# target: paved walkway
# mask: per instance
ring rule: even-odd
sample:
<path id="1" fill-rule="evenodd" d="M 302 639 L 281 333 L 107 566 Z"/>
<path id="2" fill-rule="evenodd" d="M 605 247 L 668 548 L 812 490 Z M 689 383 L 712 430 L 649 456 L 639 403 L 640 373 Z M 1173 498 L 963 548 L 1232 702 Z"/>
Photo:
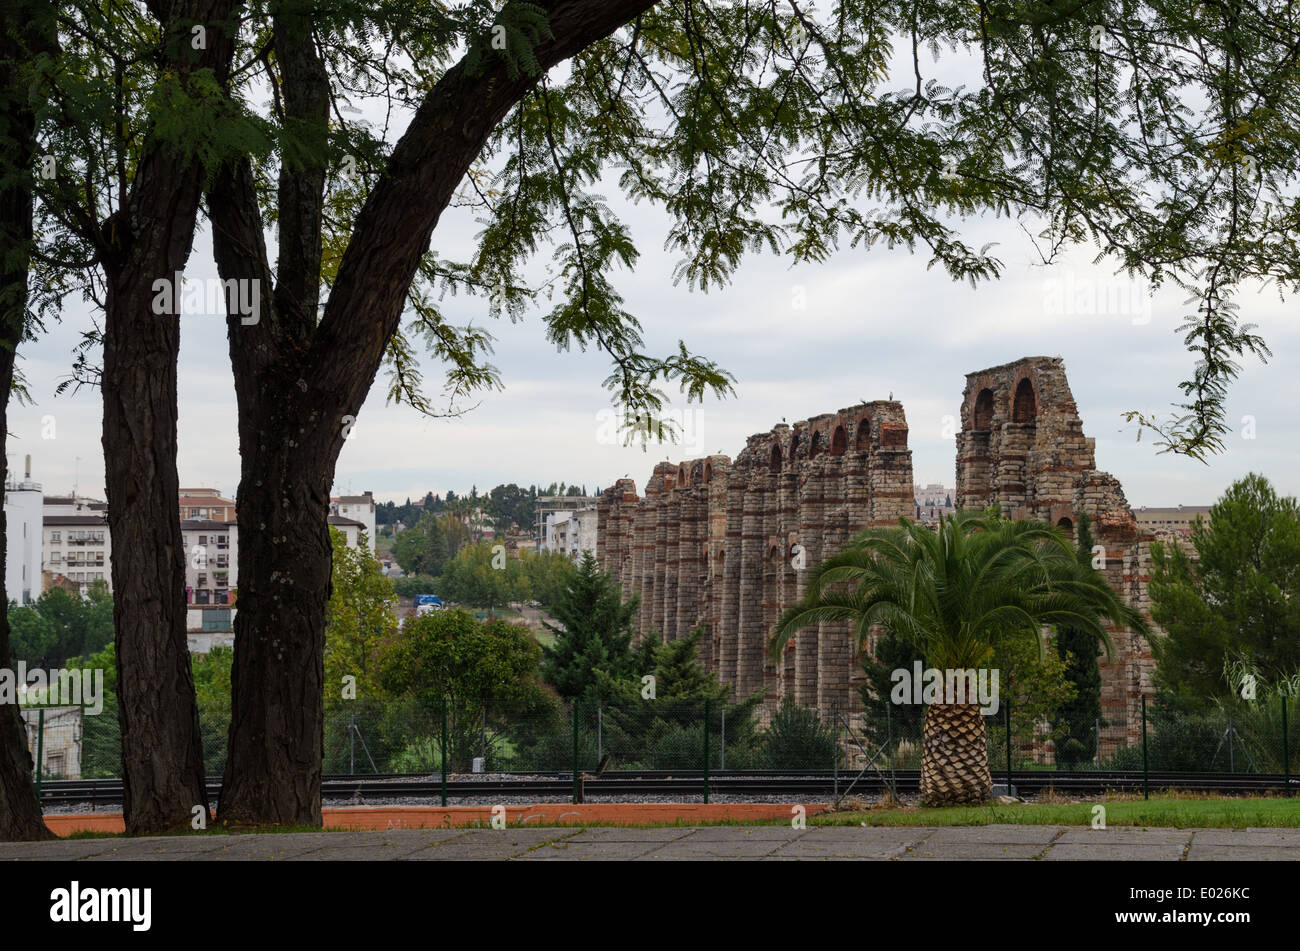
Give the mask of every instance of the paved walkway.
<path id="1" fill-rule="evenodd" d="M 811 827 L 800 831 L 785 826 L 759 827 L 528 829 L 456 829 L 63 840 L 45 843 L 0 843 L 0 860 L 205 860 L 401 860 L 424 861 L 473 859 L 543 861 L 566 860 L 863 860 L 1010 859 L 1059 861 L 1101 859 L 1186 861 L 1217 860 L 1300 860 L 1300 829 L 1185 829 L 1116 827 L 1105 831 L 1075 826 L 994 825 L 977 827 L 915 828 Z"/>

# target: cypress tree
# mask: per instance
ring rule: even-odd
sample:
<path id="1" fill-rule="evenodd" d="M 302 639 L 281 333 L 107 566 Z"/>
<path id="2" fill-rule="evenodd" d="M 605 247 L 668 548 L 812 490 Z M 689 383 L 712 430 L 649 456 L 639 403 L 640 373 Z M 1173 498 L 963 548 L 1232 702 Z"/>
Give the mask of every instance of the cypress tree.
<path id="1" fill-rule="evenodd" d="M 625 602 L 616 583 L 600 569 L 591 552 L 584 552 L 573 578 L 551 611 L 558 625 L 546 623 L 545 627 L 556 635 L 554 644 L 543 648 L 542 670 L 544 679 L 564 698 L 588 697 L 598 682 L 594 671 L 601 670 L 616 680 L 632 674 L 631 623 L 639 606 L 636 597 Z"/>
<path id="2" fill-rule="evenodd" d="M 1076 697 L 1062 706 L 1053 720 L 1053 727 L 1056 734 L 1056 759 L 1059 767 L 1070 768 L 1090 760 L 1096 747 L 1097 725 L 1101 717 L 1101 678 L 1098 662 L 1101 649 L 1095 635 L 1079 628 L 1063 625 L 1057 630 L 1056 649 L 1066 663 L 1065 676 L 1077 689 Z M 1091 533 L 1089 516 L 1084 512 L 1078 519 L 1077 554 L 1081 564 L 1090 565 L 1094 540 Z"/>

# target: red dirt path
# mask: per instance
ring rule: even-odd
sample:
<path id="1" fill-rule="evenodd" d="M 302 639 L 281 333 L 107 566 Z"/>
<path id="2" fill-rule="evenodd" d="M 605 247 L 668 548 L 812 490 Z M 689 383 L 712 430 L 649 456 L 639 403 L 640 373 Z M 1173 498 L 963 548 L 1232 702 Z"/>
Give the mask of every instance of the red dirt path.
<path id="1" fill-rule="evenodd" d="M 734 821 L 789 820 L 794 814 L 794 804 L 761 803 L 698 804 L 650 803 L 606 803 L 584 804 L 547 803 L 505 808 L 507 826 L 550 825 L 672 825 Z M 324 828 L 369 830 L 437 828 L 490 825 L 493 807 L 483 806 L 454 807 L 364 807 L 323 809 Z M 123 815 L 112 813 L 45 816 L 46 825 L 57 835 L 66 836 L 78 831 L 120 833 L 124 831 Z M 803 804 L 808 816 L 827 810 L 826 804 Z"/>

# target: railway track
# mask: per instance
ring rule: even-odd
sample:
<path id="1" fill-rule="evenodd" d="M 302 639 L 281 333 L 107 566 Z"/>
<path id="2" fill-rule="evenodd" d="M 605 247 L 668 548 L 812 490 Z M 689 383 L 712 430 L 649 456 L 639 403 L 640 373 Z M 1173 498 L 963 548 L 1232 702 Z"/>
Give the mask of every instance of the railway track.
<path id="1" fill-rule="evenodd" d="M 710 796 L 785 796 L 804 798 L 879 793 L 890 785 L 891 774 L 808 771 L 798 774 L 770 771 L 710 772 L 708 783 Z M 680 795 L 692 799 L 702 794 L 704 777 L 697 772 L 645 770 L 607 773 L 583 782 L 585 798 Z M 1019 795 L 1035 795 L 1050 788 L 1062 794 L 1083 795 L 1142 790 L 1144 781 L 1142 772 L 1025 770 L 1012 772 L 1012 783 Z M 443 785 L 437 775 L 363 775 L 325 776 L 321 793 L 328 799 L 352 798 L 361 802 L 397 798 L 440 800 Z M 573 791 L 572 772 L 545 774 L 494 774 L 502 779 L 449 778 L 445 788 L 449 801 L 463 798 L 569 796 Z M 1241 794 L 1283 792 L 1288 787 L 1282 774 L 1150 772 L 1149 788 Z M 87 803 L 95 807 L 121 804 L 123 791 L 119 779 L 48 781 L 42 785 L 43 804 Z M 900 794 L 917 794 L 919 786 L 919 770 L 897 770 L 891 779 Z M 206 787 L 214 802 L 220 790 L 220 780 L 211 777 Z M 994 783 L 1006 783 L 1006 772 L 993 770 Z M 1290 777 L 1291 791 L 1300 791 L 1300 777 Z"/>

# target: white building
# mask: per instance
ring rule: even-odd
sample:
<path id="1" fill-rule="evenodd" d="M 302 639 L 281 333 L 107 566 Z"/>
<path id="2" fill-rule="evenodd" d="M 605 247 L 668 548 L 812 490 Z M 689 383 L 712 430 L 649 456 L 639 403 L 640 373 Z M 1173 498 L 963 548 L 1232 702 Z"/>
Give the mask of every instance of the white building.
<path id="1" fill-rule="evenodd" d="M 232 603 L 231 594 L 237 574 L 237 523 L 185 519 L 180 524 L 186 559 L 186 598 L 189 605 L 224 605 Z"/>
<path id="2" fill-rule="evenodd" d="M 21 481 L 14 478 L 11 471 L 4 487 L 4 511 L 6 522 L 5 584 L 7 597 L 19 604 L 26 604 L 37 599 L 42 592 L 43 526 L 43 499 L 41 486 L 31 480 L 31 458 L 29 454 L 26 458 L 25 476 Z"/>
<path id="3" fill-rule="evenodd" d="M 361 547 L 362 543 L 361 534 L 373 529 L 373 521 L 369 528 L 365 524 L 358 520 L 337 515 L 331 514 L 327 520 L 330 527 L 343 533 L 349 547 Z M 373 535 L 366 535 L 372 555 L 375 553 Z"/>
<path id="4" fill-rule="evenodd" d="M 566 553 L 573 561 L 580 560 L 584 551 L 590 551 L 593 555 L 597 554 L 597 512 L 594 507 L 575 510 L 563 510 L 546 514 L 542 545 L 543 550 Z"/>
<path id="5" fill-rule="evenodd" d="M 376 508 L 372 492 L 367 491 L 360 495 L 348 495 L 332 498 L 330 502 L 330 515 L 359 523 L 366 535 L 372 554 L 376 552 Z M 331 519 L 330 524 L 340 528 L 344 526 L 338 525 Z M 349 544 L 356 544 L 356 538 L 351 538 Z"/>
<path id="6" fill-rule="evenodd" d="M 43 570 L 53 577 L 62 575 L 84 590 L 96 581 L 103 581 L 112 589 L 111 564 L 111 546 L 106 517 L 106 503 L 78 495 L 43 497 Z"/>

